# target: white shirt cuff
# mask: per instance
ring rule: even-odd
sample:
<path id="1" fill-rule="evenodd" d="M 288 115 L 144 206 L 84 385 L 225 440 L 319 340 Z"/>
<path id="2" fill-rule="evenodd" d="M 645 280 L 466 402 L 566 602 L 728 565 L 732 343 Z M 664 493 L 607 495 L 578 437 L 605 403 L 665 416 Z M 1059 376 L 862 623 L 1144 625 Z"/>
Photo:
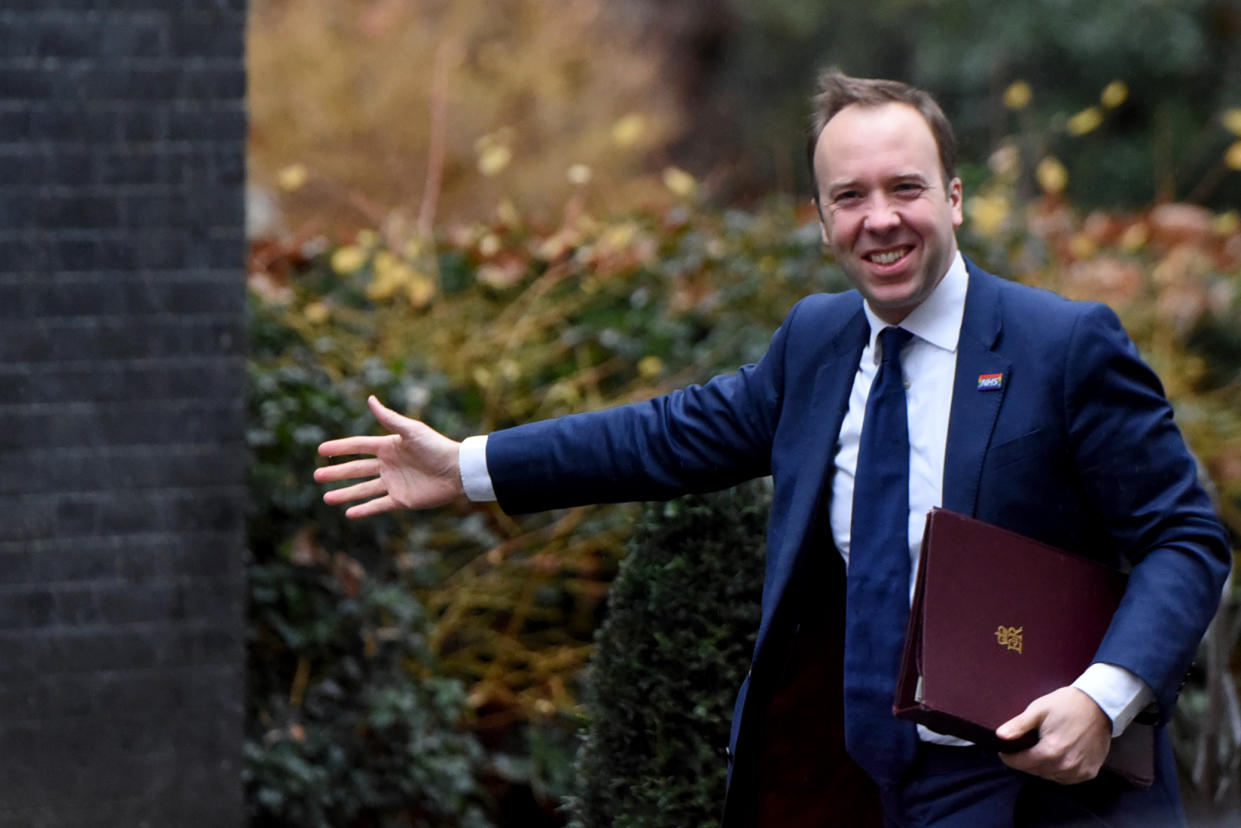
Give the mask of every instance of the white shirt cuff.
<path id="1" fill-rule="evenodd" d="M 1104 663 L 1094 663 L 1071 685 L 1091 697 L 1112 721 L 1112 737 L 1121 735 L 1138 713 L 1154 702 L 1154 694 L 1142 679 L 1123 667 Z"/>
<path id="2" fill-rule="evenodd" d="M 486 453 L 487 435 L 469 437 L 462 441 L 459 452 L 459 469 L 464 490 L 469 500 L 476 502 L 495 501 L 496 497 L 486 462 Z"/>

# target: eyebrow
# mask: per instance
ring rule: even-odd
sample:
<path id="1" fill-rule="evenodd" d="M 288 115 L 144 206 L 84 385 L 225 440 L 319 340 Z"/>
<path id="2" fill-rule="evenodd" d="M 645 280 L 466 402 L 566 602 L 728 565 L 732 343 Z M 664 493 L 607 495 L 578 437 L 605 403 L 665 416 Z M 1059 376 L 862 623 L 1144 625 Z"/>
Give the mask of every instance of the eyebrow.
<path id="1" fill-rule="evenodd" d="M 888 179 L 886 183 L 896 183 L 915 182 L 927 186 L 931 186 L 933 182 L 925 177 L 922 173 L 914 171 L 895 174 Z M 856 179 L 846 179 L 841 181 L 830 183 L 825 190 L 829 193 L 836 193 L 842 190 L 854 189 L 863 185 Z"/>

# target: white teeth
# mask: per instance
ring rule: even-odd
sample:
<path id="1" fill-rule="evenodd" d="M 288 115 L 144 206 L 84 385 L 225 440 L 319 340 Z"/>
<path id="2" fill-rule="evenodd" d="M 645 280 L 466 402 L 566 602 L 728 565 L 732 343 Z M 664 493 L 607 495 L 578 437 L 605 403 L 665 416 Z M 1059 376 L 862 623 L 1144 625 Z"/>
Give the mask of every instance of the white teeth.
<path id="1" fill-rule="evenodd" d="M 906 251 L 903 249 L 883 252 L 873 254 L 868 258 L 877 263 L 883 265 L 891 264 L 900 259 L 905 255 Z"/>

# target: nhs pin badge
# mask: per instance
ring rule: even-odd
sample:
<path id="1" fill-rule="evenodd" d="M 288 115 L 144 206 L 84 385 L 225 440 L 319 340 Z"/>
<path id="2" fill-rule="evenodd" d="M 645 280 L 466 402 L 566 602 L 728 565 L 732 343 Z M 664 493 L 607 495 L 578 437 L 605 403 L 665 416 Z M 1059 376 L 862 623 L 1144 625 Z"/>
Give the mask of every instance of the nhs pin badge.
<path id="1" fill-rule="evenodd" d="M 991 374 L 979 374 L 977 382 L 977 390 L 982 391 L 992 391 L 1002 389 L 1004 380 L 1004 373 L 993 373 Z"/>

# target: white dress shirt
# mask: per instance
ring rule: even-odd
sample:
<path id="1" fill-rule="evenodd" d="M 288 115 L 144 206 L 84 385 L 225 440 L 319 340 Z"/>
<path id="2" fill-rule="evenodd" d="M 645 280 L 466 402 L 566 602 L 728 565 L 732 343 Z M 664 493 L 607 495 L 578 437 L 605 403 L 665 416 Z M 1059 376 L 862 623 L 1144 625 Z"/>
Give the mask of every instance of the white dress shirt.
<path id="1" fill-rule="evenodd" d="M 926 514 L 932 508 L 941 506 L 947 434 L 956 366 L 956 355 L 969 277 L 959 251 L 944 277 L 929 296 L 899 324 L 915 336 L 904 349 L 901 360 L 905 379 L 910 447 L 910 505 L 908 540 L 911 568 L 910 594 L 912 598 Z M 862 353 L 835 454 L 829 522 L 835 544 L 848 564 L 854 479 L 866 401 L 880 361 L 878 334 L 887 325 L 865 304 L 864 309 L 870 325 L 870 337 Z M 1119 735 L 1154 696 L 1142 680 L 1121 666 L 1094 663 L 1072 684 L 1092 698 L 1111 719 L 1113 735 Z M 486 435 L 467 438 L 461 445 L 459 463 L 465 494 L 473 501 L 492 501 L 496 499 L 486 462 Z M 969 742 L 935 733 L 919 725 L 919 737 L 936 743 L 965 745 Z"/>

